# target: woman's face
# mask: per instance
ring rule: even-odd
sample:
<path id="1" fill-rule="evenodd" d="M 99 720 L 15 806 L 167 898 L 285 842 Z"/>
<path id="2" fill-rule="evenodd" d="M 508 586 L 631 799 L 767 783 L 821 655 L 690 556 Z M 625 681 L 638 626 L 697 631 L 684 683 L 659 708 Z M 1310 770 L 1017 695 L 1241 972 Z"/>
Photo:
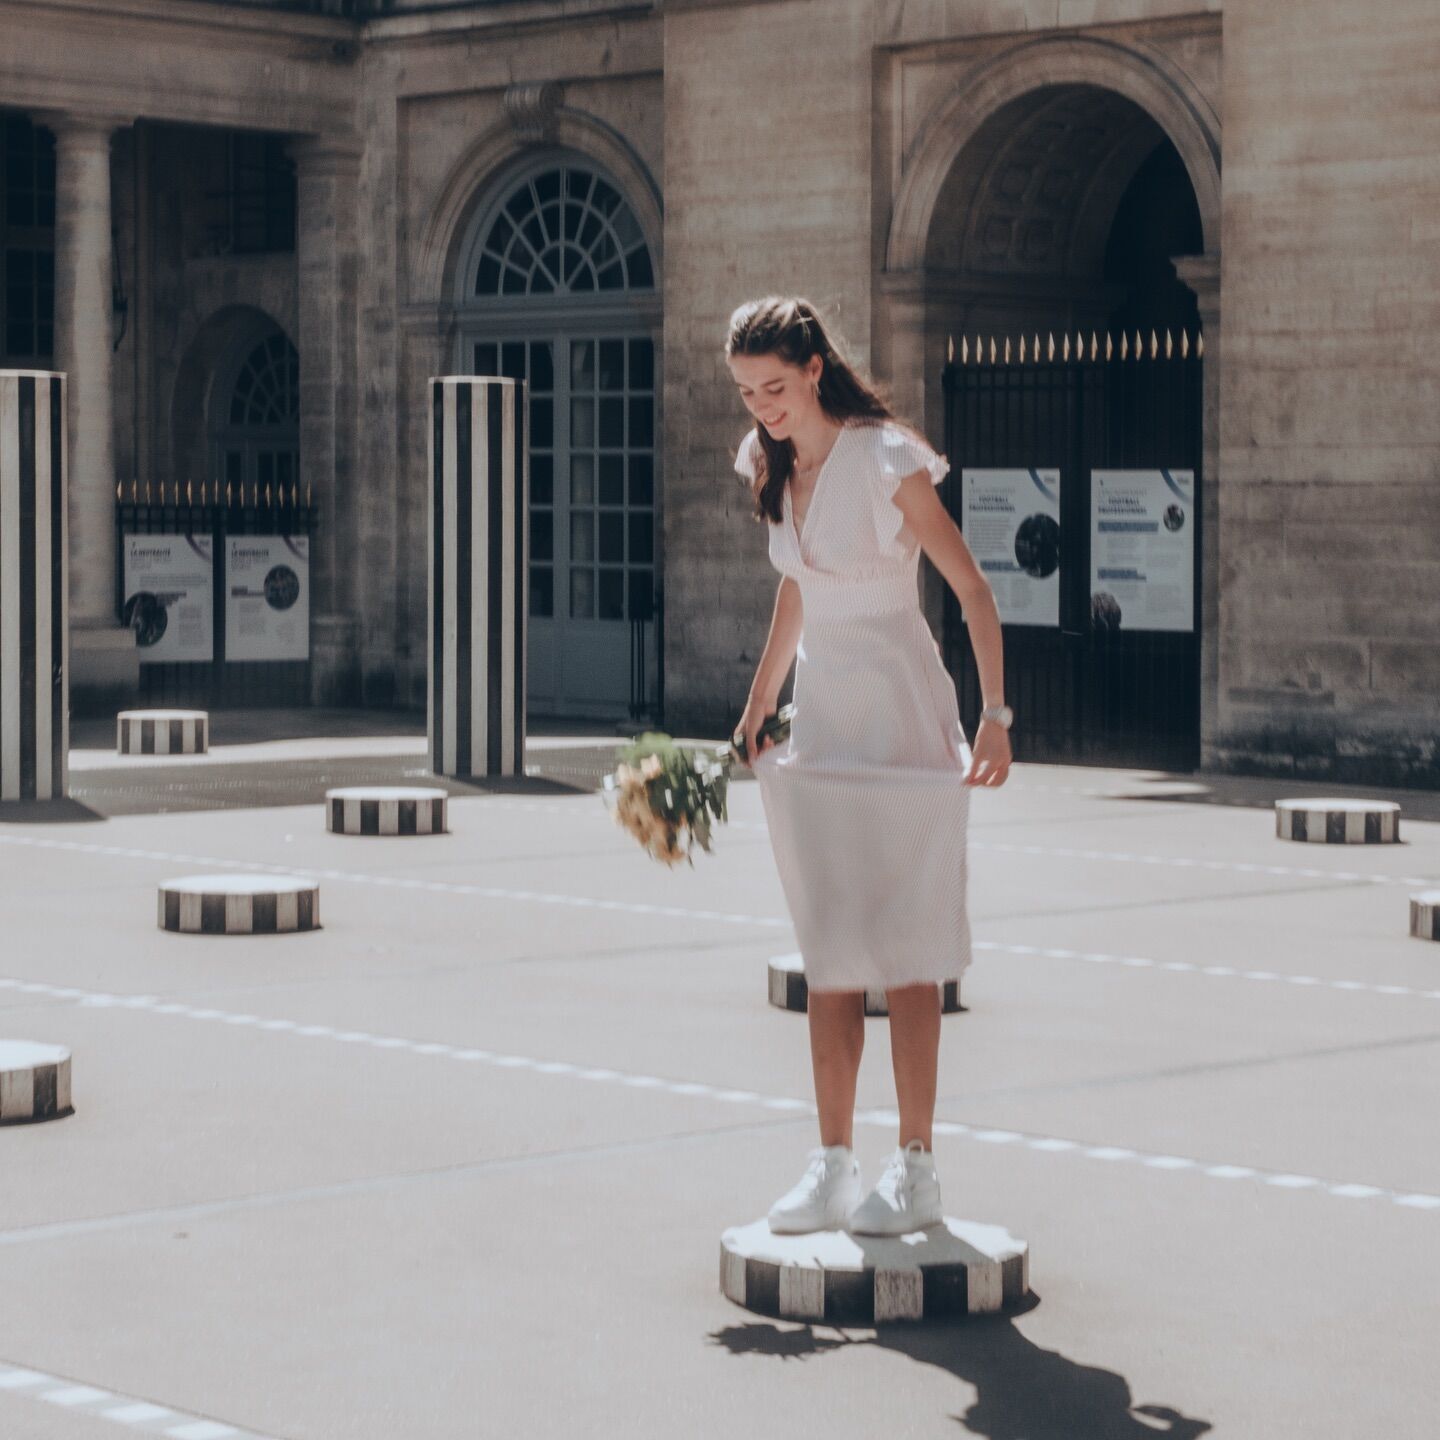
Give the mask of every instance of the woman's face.
<path id="1" fill-rule="evenodd" d="M 803 368 L 788 364 L 776 355 L 750 356 L 739 355 L 728 358 L 727 363 L 747 409 L 775 440 L 791 438 L 797 426 L 803 427 L 821 412 L 815 388 L 823 367 L 821 357 L 813 355 Z"/>

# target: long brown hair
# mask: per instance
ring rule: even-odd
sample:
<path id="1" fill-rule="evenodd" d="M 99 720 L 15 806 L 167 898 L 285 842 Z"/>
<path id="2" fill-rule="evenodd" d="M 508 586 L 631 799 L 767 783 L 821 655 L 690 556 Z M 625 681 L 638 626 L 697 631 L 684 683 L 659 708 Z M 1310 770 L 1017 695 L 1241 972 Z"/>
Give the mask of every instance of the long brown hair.
<path id="1" fill-rule="evenodd" d="M 830 419 L 841 422 L 854 418 L 877 421 L 895 418 L 891 410 L 872 385 L 853 368 L 832 340 L 814 307 L 805 299 L 770 296 L 741 305 L 732 313 L 725 356 L 774 356 L 786 364 L 800 368 L 818 354 L 824 364 L 818 381 L 818 397 L 822 410 Z M 779 524 L 783 514 L 783 495 L 794 468 L 795 450 L 790 440 L 774 440 L 758 422 L 755 427 L 759 450 L 756 478 L 751 487 L 757 518 Z"/>

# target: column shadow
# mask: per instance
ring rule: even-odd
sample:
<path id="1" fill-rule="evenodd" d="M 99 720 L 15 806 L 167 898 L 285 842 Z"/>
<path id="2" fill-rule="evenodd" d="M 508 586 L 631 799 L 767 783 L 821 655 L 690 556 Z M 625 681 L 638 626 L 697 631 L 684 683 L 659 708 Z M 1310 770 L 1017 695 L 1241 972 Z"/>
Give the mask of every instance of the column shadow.
<path id="1" fill-rule="evenodd" d="M 784 1328 L 769 1321 L 751 1321 L 712 1331 L 708 1339 L 736 1356 L 757 1355 L 785 1361 L 805 1361 L 855 1345 L 878 1347 L 939 1368 L 975 1387 L 977 1398 L 967 1411 L 952 1416 L 964 1433 L 994 1440 L 1154 1440 L 1157 1435 L 1176 1440 L 1195 1440 L 1212 1429 L 1211 1423 L 1162 1404 L 1135 1404 L 1128 1381 L 1117 1372 L 1077 1362 L 1032 1343 L 1011 1323 L 1013 1316 L 1039 1303 L 1034 1295 L 1002 1317 L 974 1317 L 947 1323 L 891 1324 L 854 1339 L 842 1330 L 805 1325 Z"/>
<path id="2" fill-rule="evenodd" d="M 48 824 L 93 823 L 105 821 L 108 817 L 73 799 L 66 798 L 44 801 L 0 801 L 0 824 Z"/>

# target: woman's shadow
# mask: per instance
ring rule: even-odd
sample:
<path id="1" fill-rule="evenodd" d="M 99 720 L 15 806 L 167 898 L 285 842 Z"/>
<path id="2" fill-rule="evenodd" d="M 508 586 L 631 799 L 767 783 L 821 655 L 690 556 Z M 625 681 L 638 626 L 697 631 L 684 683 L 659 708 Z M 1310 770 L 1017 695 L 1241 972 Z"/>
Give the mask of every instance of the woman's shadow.
<path id="1" fill-rule="evenodd" d="M 1172 1407 L 1153 1404 L 1135 1405 L 1127 1380 L 1115 1372 L 1079 1363 L 1033 1344 L 1011 1322 L 1011 1317 L 1039 1303 L 1034 1295 L 1004 1316 L 974 1317 L 943 1324 L 885 1324 L 865 1338 L 851 1340 L 841 1332 L 807 1325 L 784 1329 L 769 1321 L 755 1321 L 729 1326 L 711 1333 L 710 1340 L 737 1355 L 762 1355 L 783 1360 L 805 1360 L 853 1345 L 877 1346 L 941 1368 L 976 1387 L 977 1399 L 964 1414 L 952 1417 L 969 1433 L 995 1440 L 1152 1440 L 1159 1435 L 1175 1440 L 1194 1440 L 1212 1429 L 1210 1422 L 1186 1416 Z"/>

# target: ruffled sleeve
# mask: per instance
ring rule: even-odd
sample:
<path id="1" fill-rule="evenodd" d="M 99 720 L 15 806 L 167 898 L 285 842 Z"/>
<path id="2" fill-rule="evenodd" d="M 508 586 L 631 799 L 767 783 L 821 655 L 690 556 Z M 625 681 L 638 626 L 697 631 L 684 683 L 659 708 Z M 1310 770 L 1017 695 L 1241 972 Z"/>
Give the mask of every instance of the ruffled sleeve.
<path id="1" fill-rule="evenodd" d="M 901 425 L 886 423 L 877 427 L 875 443 L 875 513 L 877 537 L 883 550 L 908 548 L 899 541 L 906 517 L 893 501 L 901 482 L 909 476 L 921 471 L 927 472 L 933 485 L 937 485 L 948 475 L 950 467 L 947 459 L 937 453 L 918 435 Z"/>
<path id="2" fill-rule="evenodd" d="M 748 482 L 753 484 L 758 470 L 757 458 L 758 448 L 758 434 L 753 428 L 744 436 L 734 462 L 734 471 Z"/>

